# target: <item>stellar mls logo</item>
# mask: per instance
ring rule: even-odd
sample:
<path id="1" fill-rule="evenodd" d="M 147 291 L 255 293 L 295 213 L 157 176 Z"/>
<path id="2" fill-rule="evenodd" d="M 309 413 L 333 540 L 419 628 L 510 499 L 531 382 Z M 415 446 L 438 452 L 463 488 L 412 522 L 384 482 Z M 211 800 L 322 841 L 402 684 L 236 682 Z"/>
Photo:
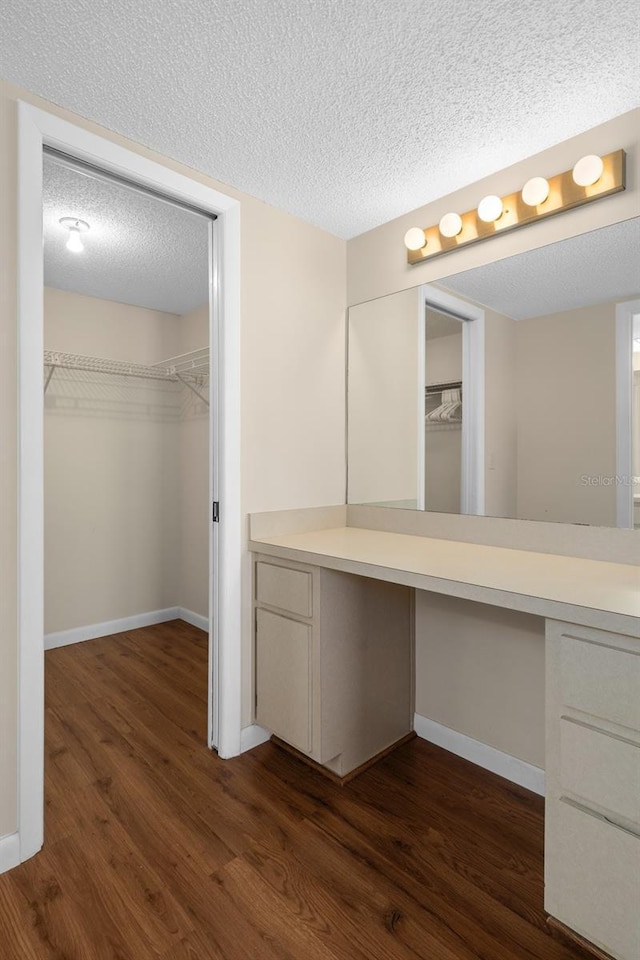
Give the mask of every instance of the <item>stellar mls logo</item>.
<path id="1" fill-rule="evenodd" d="M 631 486 L 640 485 L 640 477 L 625 475 L 588 475 L 582 474 L 580 480 L 582 486 L 595 486 L 599 487 L 612 486 Z"/>

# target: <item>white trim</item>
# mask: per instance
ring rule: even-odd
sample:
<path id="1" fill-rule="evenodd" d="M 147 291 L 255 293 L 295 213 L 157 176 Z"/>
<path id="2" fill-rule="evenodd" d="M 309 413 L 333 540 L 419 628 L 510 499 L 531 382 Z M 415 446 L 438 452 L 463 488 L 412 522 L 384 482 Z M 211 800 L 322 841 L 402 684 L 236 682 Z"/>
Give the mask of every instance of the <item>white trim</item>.
<path id="1" fill-rule="evenodd" d="M 510 781 L 524 787 L 541 796 L 545 796 L 545 774 L 544 770 L 449 728 L 425 717 L 414 714 L 414 729 L 418 736 Z"/>
<path id="2" fill-rule="evenodd" d="M 214 698 L 215 676 L 219 662 L 219 577 L 218 572 L 220 541 L 218 524 L 211 522 L 209 526 L 208 549 L 208 615 L 206 629 L 208 636 L 208 683 L 207 732 L 208 744 L 211 749 L 217 749 L 219 737 L 219 719 L 218 700 Z M 220 370 L 220 327 L 218 319 L 222 304 L 220 300 L 219 268 L 221 261 L 217 245 L 218 238 L 222 241 L 222 235 L 214 233 L 214 223 L 209 222 L 207 235 L 208 251 L 208 302 L 209 306 L 208 327 L 210 371 Z M 209 376 L 208 455 L 208 500 L 213 518 L 213 501 L 219 501 L 218 441 L 220 434 L 220 376 Z"/>
<path id="3" fill-rule="evenodd" d="M 0 874 L 12 869 L 20 863 L 20 838 L 17 832 L 0 838 Z"/>
<path id="4" fill-rule="evenodd" d="M 424 304 L 442 309 L 465 321 L 474 321 L 463 324 L 463 349 L 462 374 L 464 394 L 463 408 L 462 441 L 461 514 L 484 515 L 485 511 L 485 313 L 483 309 L 459 298 L 431 284 L 424 284 L 421 289 Z"/>
<path id="5" fill-rule="evenodd" d="M 640 313 L 640 299 L 616 304 L 616 476 L 630 478 L 632 474 L 632 407 L 633 385 L 632 353 L 633 349 L 633 317 Z M 634 523 L 633 485 L 622 483 L 616 483 L 616 527 L 633 529 Z"/>
<path id="6" fill-rule="evenodd" d="M 268 741 L 271 737 L 271 733 L 257 723 L 254 723 L 241 729 L 241 753 L 246 752 Z"/>
<path id="7" fill-rule="evenodd" d="M 214 225 L 217 261 L 214 294 L 219 307 L 218 314 L 219 385 L 218 390 L 219 415 L 218 462 L 217 482 L 220 506 L 220 520 L 211 539 L 214 543 L 217 536 L 217 590 L 210 601 L 210 613 L 217 653 L 213 667 L 215 677 L 217 669 L 218 708 L 217 715 L 218 727 L 217 748 L 219 756 L 224 759 L 238 755 L 241 750 L 240 738 L 242 725 L 241 706 L 242 650 L 241 635 L 242 590 L 241 586 L 242 552 L 241 478 L 240 469 L 241 458 L 240 365 L 241 350 L 240 333 L 240 206 L 236 201 Z"/>
<path id="8" fill-rule="evenodd" d="M 425 423 L 426 369 L 426 307 L 423 287 L 419 292 L 417 307 L 418 311 L 417 326 L 418 332 L 417 355 L 417 380 L 418 384 L 417 397 L 418 404 L 417 417 L 417 494 L 416 501 L 418 510 L 426 510 L 426 446 Z"/>
<path id="9" fill-rule="evenodd" d="M 209 618 L 198 614 L 186 608 L 178 607 L 177 610 L 177 617 L 197 628 L 201 629 L 205 632 L 209 632 Z"/>
<path id="10" fill-rule="evenodd" d="M 53 649 L 77 643 L 108 636 L 181 618 L 181 607 L 172 607 L 103 622 L 91 624 L 62 631 L 50 633 L 44 636 L 44 646 L 45 650 Z"/>
<path id="11" fill-rule="evenodd" d="M 43 459 L 43 434 L 42 367 L 43 345 L 42 298 L 43 294 L 42 217 L 42 133 L 36 118 L 19 103 L 18 152 L 18 553 L 18 827 L 21 862 L 34 855 L 42 847 L 44 822 L 44 662 Z"/>
<path id="12" fill-rule="evenodd" d="M 18 807 L 21 862 L 36 853 L 43 843 L 43 765 L 44 758 L 43 527 L 42 376 L 43 327 L 42 304 L 43 279 L 42 240 L 42 145 L 52 146 L 76 158 L 216 214 L 217 266 L 213 279 L 220 334 L 220 415 L 217 459 L 220 464 L 219 585 L 220 600 L 212 624 L 216 635 L 211 675 L 215 679 L 219 721 L 218 752 L 224 758 L 240 753 L 241 705 L 241 603 L 240 585 L 241 543 L 240 482 L 240 202 L 175 171 L 24 102 L 18 102 L 18 405 L 19 409 L 18 498 L 18 699 Z"/>

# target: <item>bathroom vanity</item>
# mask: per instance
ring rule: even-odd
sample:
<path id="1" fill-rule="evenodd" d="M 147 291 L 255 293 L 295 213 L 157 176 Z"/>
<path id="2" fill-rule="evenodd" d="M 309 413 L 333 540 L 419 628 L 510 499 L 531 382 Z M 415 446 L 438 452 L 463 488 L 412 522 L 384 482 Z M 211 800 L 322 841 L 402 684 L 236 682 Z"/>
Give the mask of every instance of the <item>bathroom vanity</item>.
<path id="1" fill-rule="evenodd" d="M 632 565 L 349 526 L 344 507 L 316 511 L 301 511 L 253 516 L 250 546 L 254 554 L 257 721 L 302 754 L 343 778 L 412 732 L 412 599 L 416 590 L 445 594 L 546 618 L 546 801 L 545 908 L 554 918 L 619 960 L 633 960 L 640 955 L 640 656 L 640 568 Z"/>
<path id="2" fill-rule="evenodd" d="M 305 757 L 343 780 L 415 730 L 454 750 L 461 741 L 477 763 L 498 752 L 494 768 L 505 774 L 527 766 L 528 785 L 540 790 L 546 774 L 545 907 L 553 919 L 619 960 L 640 960 L 640 544 L 633 528 L 640 459 L 640 295 L 637 263 L 640 217 L 629 219 L 455 273 L 454 258 L 439 272 L 424 270 L 397 276 L 385 296 L 377 282 L 366 283 L 349 309 L 347 324 L 347 506 L 255 515 L 250 526 L 254 565 L 256 720 Z"/>

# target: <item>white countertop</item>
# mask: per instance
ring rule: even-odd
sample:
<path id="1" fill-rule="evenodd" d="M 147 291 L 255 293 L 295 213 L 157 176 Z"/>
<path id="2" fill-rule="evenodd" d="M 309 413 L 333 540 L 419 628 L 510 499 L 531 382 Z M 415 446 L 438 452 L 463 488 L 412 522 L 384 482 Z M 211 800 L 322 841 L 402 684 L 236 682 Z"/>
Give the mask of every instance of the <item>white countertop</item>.
<path id="1" fill-rule="evenodd" d="M 640 636 L 640 567 L 630 565 L 569 557 L 344 526 L 250 541 L 250 549 L 256 552 L 366 576 L 402 583 L 419 588 L 526 611 L 542 616 L 563 619 Z"/>

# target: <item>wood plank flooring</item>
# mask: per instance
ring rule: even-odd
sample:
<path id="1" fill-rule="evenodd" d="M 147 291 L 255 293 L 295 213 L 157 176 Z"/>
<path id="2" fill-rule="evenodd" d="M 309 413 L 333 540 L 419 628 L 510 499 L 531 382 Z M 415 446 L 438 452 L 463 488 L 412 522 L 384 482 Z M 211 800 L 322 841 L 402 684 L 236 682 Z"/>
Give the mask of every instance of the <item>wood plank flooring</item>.
<path id="1" fill-rule="evenodd" d="M 543 802 L 540 798 L 422 741 L 408 743 L 342 788 L 269 743 L 235 760 L 222 761 L 206 748 L 206 638 L 199 630 L 177 621 L 47 652 L 46 657 L 46 840 L 42 853 L 0 879 L 0 958 L 6 960 L 440 960 L 582 960 L 589 955 L 550 936 L 542 909 Z"/>

